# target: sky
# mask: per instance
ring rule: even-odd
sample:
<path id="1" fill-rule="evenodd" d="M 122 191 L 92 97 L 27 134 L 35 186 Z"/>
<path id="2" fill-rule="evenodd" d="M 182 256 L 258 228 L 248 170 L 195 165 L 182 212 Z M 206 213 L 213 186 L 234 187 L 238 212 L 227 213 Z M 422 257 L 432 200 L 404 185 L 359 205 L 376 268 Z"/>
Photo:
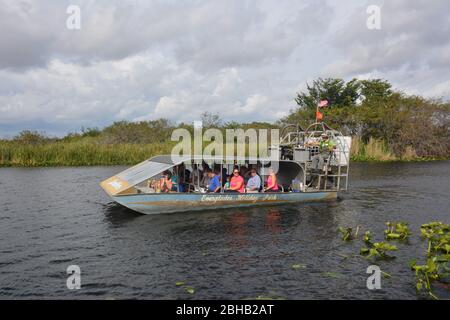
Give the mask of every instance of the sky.
<path id="1" fill-rule="evenodd" d="M 276 121 L 297 107 L 293 98 L 310 82 L 319 77 L 372 79 L 380 77 L 391 82 L 395 89 L 432 98 L 450 99 L 450 0 L 341 0 L 337 1 L 315 0 L 258 0 L 194 1 L 110 0 L 0 0 L 0 137 L 8 138 L 25 129 L 43 131 L 55 137 L 89 127 L 103 127 L 120 120 L 138 121 L 166 118 L 176 122 L 198 121 L 202 112 L 218 113 L 224 121 Z M 376 17 L 370 6 L 378 6 L 380 15 Z M 74 15 L 73 6 L 79 9 L 79 21 Z"/>

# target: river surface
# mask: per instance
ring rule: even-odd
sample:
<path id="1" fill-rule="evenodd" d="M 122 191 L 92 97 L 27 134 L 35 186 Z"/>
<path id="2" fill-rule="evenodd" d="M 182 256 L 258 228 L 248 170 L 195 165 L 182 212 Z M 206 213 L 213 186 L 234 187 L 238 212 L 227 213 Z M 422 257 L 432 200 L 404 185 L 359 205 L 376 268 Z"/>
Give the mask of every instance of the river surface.
<path id="1" fill-rule="evenodd" d="M 425 244 L 419 237 L 419 226 L 434 219 L 450 223 L 450 161 L 416 163 L 352 164 L 349 190 L 336 201 L 322 203 L 176 213 L 164 215 L 141 215 L 113 203 L 98 185 L 100 181 L 120 171 L 123 167 L 34 168 L 0 168 L 0 299 L 41 299 L 46 298 L 81 299 L 242 299 L 261 297 L 292 299 L 419 299 L 424 297 L 416 293 L 413 274 L 408 267 L 408 260 L 424 257 Z M 364 245 L 361 239 L 344 244 L 337 230 L 340 226 L 362 226 L 362 231 L 371 230 L 375 240 L 382 241 L 385 221 L 407 221 L 413 233 L 407 243 L 397 243 L 399 250 L 393 253 L 396 258 L 388 261 L 372 261 L 359 256 L 359 251 Z M 367 266 L 375 264 L 392 277 L 382 277 L 380 290 L 367 290 Z M 67 275 L 66 270 L 69 265 L 78 265 L 81 270 L 81 290 L 69 290 L 66 285 Z M 450 289 L 440 285 L 433 290 L 440 298 L 450 298 Z M 188 293 L 185 286 L 191 286 L 195 293 Z M 180 280 L 185 285 L 176 286 Z"/>

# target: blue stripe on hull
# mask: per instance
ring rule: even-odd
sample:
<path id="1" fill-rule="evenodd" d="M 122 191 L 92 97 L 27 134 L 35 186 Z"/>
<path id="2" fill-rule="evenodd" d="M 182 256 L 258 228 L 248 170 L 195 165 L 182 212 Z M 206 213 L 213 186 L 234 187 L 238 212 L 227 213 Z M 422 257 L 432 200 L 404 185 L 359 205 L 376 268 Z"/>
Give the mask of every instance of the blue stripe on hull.
<path id="1" fill-rule="evenodd" d="M 220 208 L 230 208 L 281 204 L 295 202 L 304 202 L 337 199 L 337 192 L 312 192 L 310 193 L 262 193 L 240 194 L 202 194 L 188 193 L 178 194 L 174 193 L 168 194 L 144 194 L 117 196 L 113 197 L 113 200 L 135 211 L 146 214 L 154 214 L 185 211 L 200 210 Z"/>

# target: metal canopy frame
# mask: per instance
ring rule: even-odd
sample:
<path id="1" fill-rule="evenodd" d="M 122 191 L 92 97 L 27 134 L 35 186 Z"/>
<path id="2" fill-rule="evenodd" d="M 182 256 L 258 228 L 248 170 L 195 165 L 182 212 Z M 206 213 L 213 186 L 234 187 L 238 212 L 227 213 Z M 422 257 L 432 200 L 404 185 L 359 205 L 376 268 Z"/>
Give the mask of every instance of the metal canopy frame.
<path id="1" fill-rule="evenodd" d="M 308 186 L 310 188 L 313 181 L 312 177 L 316 178 L 317 188 L 310 191 L 344 191 L 348 189 L 348 180 L 350 157 L 350 150 L 351 138 L 345 136 L 339 131 L 333 129 L 324 122 L 314 122 L 301 132 L 299 125 L 289 124 L 282 129 L 283 134 L 280 140 L 280 146 L 283 148 L 291 148 L 293 155 L 296 148 L 309 151 L 310 155 L 318 152 L 318 148 L 315 149 L 306 147 L 307 142 L 318 140 L 322 134 L 326 134 L 330 139 L 336 143 L 336 150 L 331 153 L 326 165 L 326 171 L 322 173 L 313 172 L 311 168 L 312 162 L 311 156 L 307 161 L 301 161 L 303 170 L 303 181 L 305 184 L 309 175 L 311 180 Z M 327 187 L 328 178 L 332 178 L 333 188 L 331 189 Z M 296 131 L 285 132 L 291 128 L 296 128 Z M 321 185 L 324 179 L 324 185 L 322 189 Z M 309 191 L 306 186 L 304 192 Z M 328 172 L 331 168 L 331 173 Z M 344 179 L 344 184 L 341 183 Z"/>

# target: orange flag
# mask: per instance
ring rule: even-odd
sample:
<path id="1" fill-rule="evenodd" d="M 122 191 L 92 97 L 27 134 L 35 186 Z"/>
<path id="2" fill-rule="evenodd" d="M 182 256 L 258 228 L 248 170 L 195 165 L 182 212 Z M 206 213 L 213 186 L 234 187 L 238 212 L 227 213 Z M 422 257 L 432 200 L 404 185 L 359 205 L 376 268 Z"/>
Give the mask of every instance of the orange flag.
<path id="1" fill-rule="evenodd" d="M 316 120 L 322 120 L 323 119 L 323 115 L 320 111 L 316 111 Z"/>

